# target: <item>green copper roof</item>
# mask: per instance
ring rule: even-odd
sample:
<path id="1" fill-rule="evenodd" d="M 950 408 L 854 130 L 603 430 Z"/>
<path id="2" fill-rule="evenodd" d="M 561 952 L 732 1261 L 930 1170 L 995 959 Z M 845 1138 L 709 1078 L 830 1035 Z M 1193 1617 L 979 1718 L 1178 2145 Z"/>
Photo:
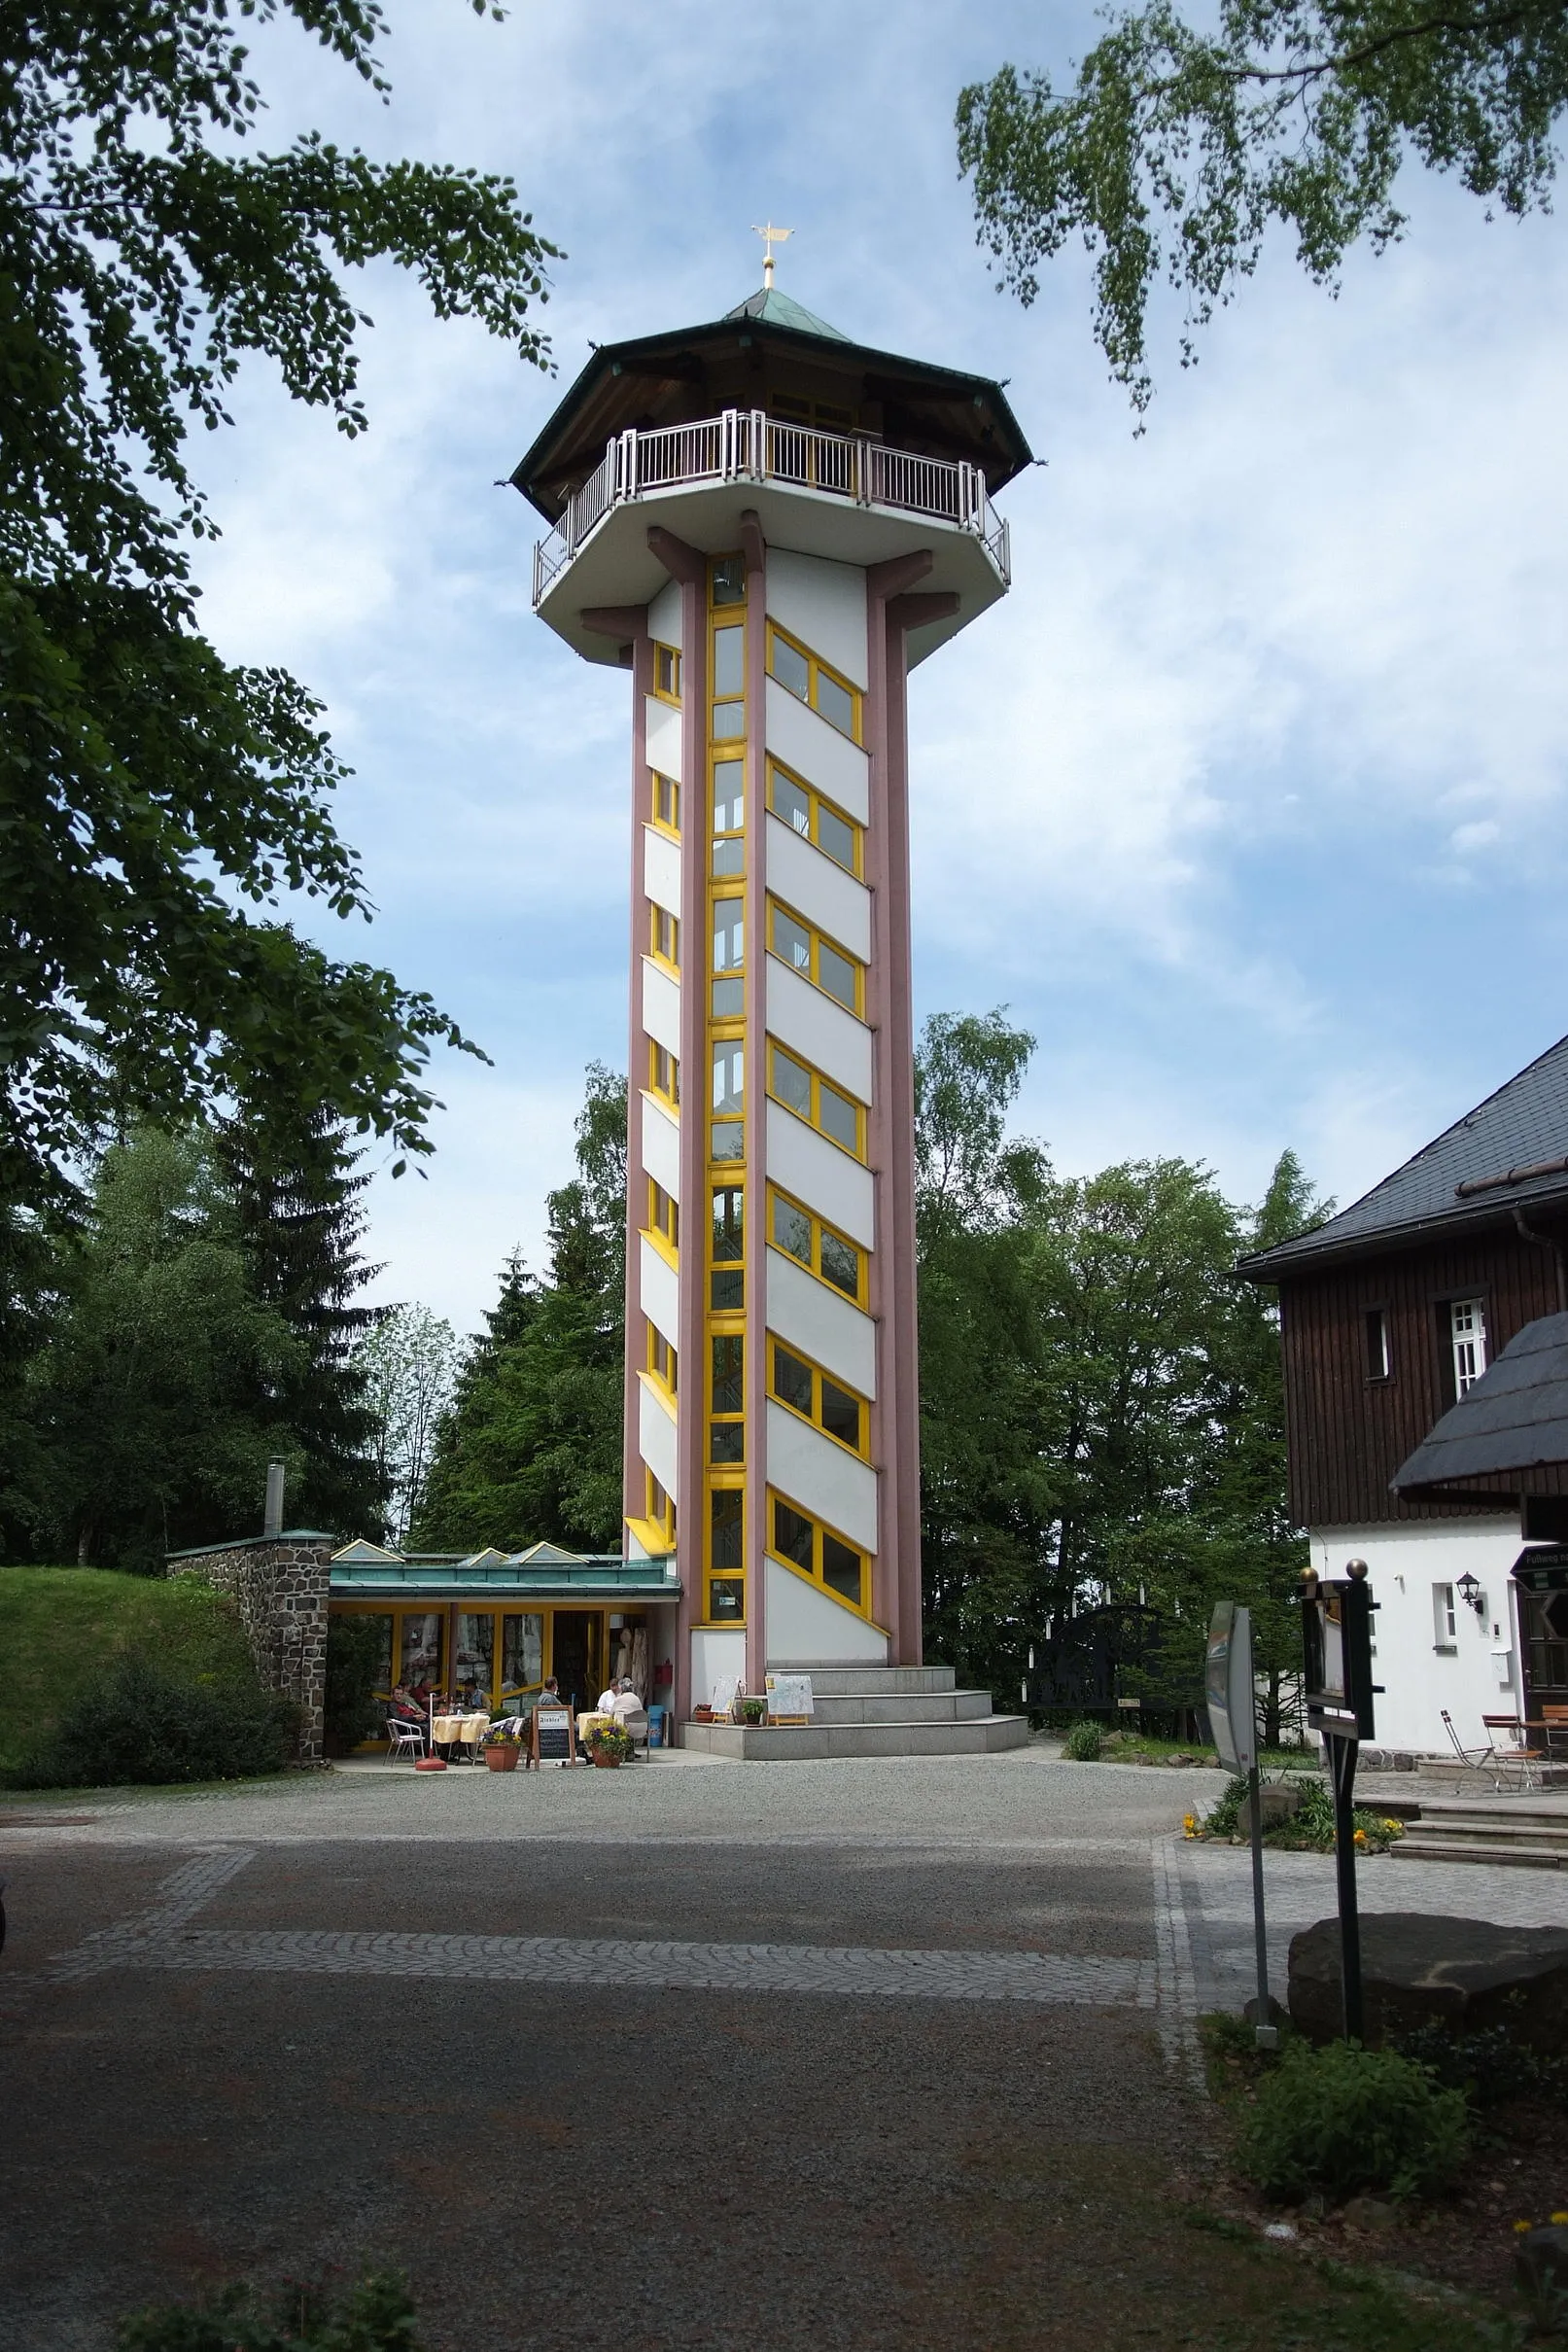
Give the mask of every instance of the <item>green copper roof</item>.
<path id="1" fill-rule="evenodd" d="M 750 317 L 772 325 L 848 344 L 850 338 L 776 288 L 768 288 L 758 291 L 724 315 L 729 319 Z"/>

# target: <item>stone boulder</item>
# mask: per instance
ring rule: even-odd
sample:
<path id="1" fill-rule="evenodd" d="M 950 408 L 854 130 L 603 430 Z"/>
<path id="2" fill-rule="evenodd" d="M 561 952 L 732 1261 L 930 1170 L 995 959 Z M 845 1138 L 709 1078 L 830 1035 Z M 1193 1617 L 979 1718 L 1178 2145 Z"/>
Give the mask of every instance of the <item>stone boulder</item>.
<path id="1" fill-rule="evenodd" d="M 1498 1926 L 1479 1919 L 1410 1913 L 1372 1913 L 1360 1917 L 1365 2037 L 1369 2046 L 1435 2022 L 1459 2035 L 1504 2024 L 1512 2036 L 1545 2053 L 1568 2055 L 1568 1929 Z M 1291 1940 L 1287 2003 L 1294 2027 L 1317 2043 L 1336 2039 L 1342 2030 L 1339 1921 L 1335 1916 L 1320 1920 Z"/>

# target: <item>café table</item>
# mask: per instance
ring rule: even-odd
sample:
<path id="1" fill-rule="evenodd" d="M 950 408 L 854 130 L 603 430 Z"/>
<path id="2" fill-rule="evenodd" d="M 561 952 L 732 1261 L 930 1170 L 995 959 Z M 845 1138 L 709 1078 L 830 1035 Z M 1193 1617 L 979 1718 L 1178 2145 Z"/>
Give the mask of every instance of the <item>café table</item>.
<path id="1" fill-rule="evenodd" d="M 487 1711 L 477 1711 L 470 1713 L 434 1714 L 432 1721 L 432 1744 L 468 1747 L 470 1763 L 476 1763 L 480 1746 L 491 1720 Z"/>

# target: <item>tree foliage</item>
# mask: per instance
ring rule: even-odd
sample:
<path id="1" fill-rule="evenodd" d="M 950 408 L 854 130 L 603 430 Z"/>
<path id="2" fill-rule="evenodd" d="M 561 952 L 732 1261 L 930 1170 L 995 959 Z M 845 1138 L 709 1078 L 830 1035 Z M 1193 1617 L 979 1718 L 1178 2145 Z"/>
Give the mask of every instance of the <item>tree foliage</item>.
<path id="1" fill-rule="evenodd" d="M 386 1500 L 388 1533 L 400 1542 L 421 1508 L 438 1428 L 452 1402 L 457 1347 L 451 1324 L 417 1303 L 401 1303 L 376 1316 L 355 1354 L 354 1367 L 371 1429 L 377 1488 Z"/>
<path id="2" fill-rule="evenodd" d="M 1466 0 L 1457 8 L 1425 0 L 1223 0 L 1213 23 L 1196 27 L 1167 0 L 1120 12 L 1079 66 L 1071 88 L 1011 65 L 961 92 L 958 109 L 959 165 L 973 180 L 980 239 L 1026 306 L 1037 297 L 1041 267 L 1080 235 L 1096 262 L 1096 336 L 1140 410 L 1150 398 L 1146 321 L 1157 283 L 1166 279 L 1184 299 L 1183 365 L 1194 358 L 1194 331 L 1254 272 L 1271 224 L 1285 228 L 1312 280 L 1333 286 L 1347 249 L 1364 236 L 1379 251 L 1405 228 L 1395 183 L 1408 155 L 1429 169 L 1455 173 L 1468 191 L 1516 216 L 1548 204 L 1557 160 L 1551 135 L 1568 98 L 1568 10 L 1561 0 Z"/>
<path id="3" fill-rule="evenodd" d="M 371 912 L 356 858 L 333 829 L 330 796 L 345 772 L 324 736 L 319 703 L 281 670 L 227 665 L 198 632 L 191 549 L 216 526 L 187 460 L 188 425 L 225 426 L 228 390 L 247 353 L 270 359 L 292 398 L 328 409 L 350 437 L 367 423 L 358 390 L 359 271 L 383 260 L 414 274 L 439 317 L 470 316 L 538 364 L 547 352 L 531 319 L 553 249 L 536 233 L 509 179 L 443 165 L 373 161 L 305 131 L 279 153 L 252 147 L 264 102 L 235 22 L 291 19 L 382 93 L 383 11 L 367 0 L 23 0 L 0 13 L 0 1200 L 37 1199 L 127 1107 L 168 1121 L 221 1096 L 327 1107 L 409 1152 L 428 1150 L 426 1065 L 434 1042 L 466 1042 L 437 1006 L 366 963 L 332 960 L 279 919 L 281 894 L 304 892 L 344 919 Z"/>

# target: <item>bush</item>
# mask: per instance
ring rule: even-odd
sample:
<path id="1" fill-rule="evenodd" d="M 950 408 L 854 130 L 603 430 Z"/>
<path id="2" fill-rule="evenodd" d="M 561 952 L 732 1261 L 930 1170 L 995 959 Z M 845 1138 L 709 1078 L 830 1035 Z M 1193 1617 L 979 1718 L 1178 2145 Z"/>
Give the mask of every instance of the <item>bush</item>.
<path id="1" fill-rule="evenodd" d="M 1093 1721 L 1084 1720 L 1070 1726 L 1063 1737 L 1063 1754 L 1065 1759 L 1075 1761 L 1099 1761 L 1101 1757 L 1103 1738 L 1100 1727 Z"/>
<path id="2" fill-rule="evenodd" d="M 252 2290 L 231 2286 L 201 2306 L 163 2305 L 122 2319 L 116 2336 L 117 2352 L 421 2352 L 414 2309 L 403 2282 L 395 2276 L 367 2274 L 341 2299 L 323 2287 L 288 2282 L 261 2302 Z"/>
<path id="3" fill-rule="evenodd" d="M 1542 2098 L 1568 2106 L 1568 2060 L 1537 2050 L 1501 2022 L 1467 2034 L 1455 2035 L 1443 2024 L 1435 2021 L 1405 2033 L 1390 2045 L 1402 2055 L 1422 2064 L 1440 2087 L 1461 2089 L 1473 2109 L 1483 2110 L 1523 2098 Z"/>
<path id="4" fill-rule="evenodd" d="M 1292 2043 L 1261 2085 L 1240 2150 L 1242 2168 L 1269 2195 L 1295 2200 L 1316 2191 L 1340 2199 L 1369 2189 L 1388 2191 L 1398 2197 L 1442 2187 L 1455 2176 L 1468 2151 L 1469 2114 L 1463 2090 L 1441 2089 L 1426 2066 L 1394 2053 L 1337 2043 L 1320 2050 Z"/>
<path id="5" fill-rule="evenodd" d="M 293 1754 L 298 1712 L 289 1701 L 263 1690 L 254 1675 L 211 1682 L 184 1678 L 139 1653 L 121 1656 L 61 1710 L 57 1720 L 9 1776 L 16 1785 L 38 1787 L 110 1786 L 176 1783 L 257 1776 L 280 1772 Z"/>
<path id="6" fill-rule="evenodd" d="M 364 1741 L 383 1733 L 384 1710 L 373 1690 L 381 1667 L 382 1622 L 371 1616 L 337 1615 L 330 1618 L 327 1635 L 324 1714 L 324 1736 L 330 1753 L 345 1754 Z"/>

